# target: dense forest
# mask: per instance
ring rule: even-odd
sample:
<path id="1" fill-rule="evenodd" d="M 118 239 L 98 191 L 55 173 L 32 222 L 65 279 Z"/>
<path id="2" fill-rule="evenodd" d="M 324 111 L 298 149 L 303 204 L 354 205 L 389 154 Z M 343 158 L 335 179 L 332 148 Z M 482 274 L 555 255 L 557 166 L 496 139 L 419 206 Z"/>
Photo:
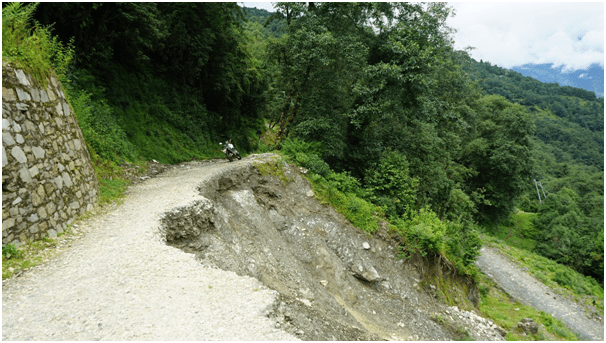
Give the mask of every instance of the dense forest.
<path id="1" fill-rule="evenodd" d="M 444 24 L 452 9 L 441 3 L 276 3 L 276 14 L 257 9 L 242 9 L 235 3 L 43 3 L 28 5 L 27 20 L 51 31 L 58 39 L 53 59 L 56 70 L 65 70 L 63 81 L 96 164 L 155 159 L 166 164 L 220 155 L 217 142 L 231 137 L 243 152 L 281 150 L 293 161 L 308 168 L 340 192 L 360 200 L 345 207 L 352 213 L 360 213 L 370 205 L 403 234 L 402 255 L 412 252 L 440 254 L 464 274 L 474 274 L 474 261 L 481 245 L 477 231 L 489 231 L 508 221 L 516 209 L 540 213 L 530 237 L 538 242 L 535 251 L 597 279 L 603 281 L 603 122 L 604 100 L 583 89 L 547 84 L 469 57 L 468 52 L 453 49 L 452 30 Z M 542 182 L 546 198 L 539 201 L 533 180 Z M 19 60 L 20 53 L 3 47 L 3 56 Z M 5 11 L 3 3 L 3 42 Z"/>

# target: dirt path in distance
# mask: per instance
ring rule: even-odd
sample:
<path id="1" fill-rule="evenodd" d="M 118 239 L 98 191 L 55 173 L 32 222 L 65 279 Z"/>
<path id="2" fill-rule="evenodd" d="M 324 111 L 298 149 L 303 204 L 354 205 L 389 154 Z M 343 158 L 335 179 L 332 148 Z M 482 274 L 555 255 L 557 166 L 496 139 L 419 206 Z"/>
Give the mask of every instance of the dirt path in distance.
<path id="1" fill-rule="evenodd" d="M 604 324 L 596 320 L 588 318 L 583 307 L 558 295 L 551 289 L 521 269 L 496 249 L 484 246 L 476 263 L 481 270 L 514 298 L 525 304 L 546 312 L 561 320 L 582 339 L 604 341 Z"/>

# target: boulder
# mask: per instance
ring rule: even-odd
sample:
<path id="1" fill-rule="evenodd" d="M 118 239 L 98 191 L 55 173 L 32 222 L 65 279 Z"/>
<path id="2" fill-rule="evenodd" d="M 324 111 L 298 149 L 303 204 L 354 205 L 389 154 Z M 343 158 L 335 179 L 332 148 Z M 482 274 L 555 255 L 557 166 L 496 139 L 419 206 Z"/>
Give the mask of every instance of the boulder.
<path id="1" fill-rule="evenodd" d="M 518 328 L 521 328 L 523 331 L 528 332 L 532 334 L 537 334 L 538 332 L 538 325 L 533 319 L 529 318 L 524 318 L 519 322 L 518 323 Z"/>

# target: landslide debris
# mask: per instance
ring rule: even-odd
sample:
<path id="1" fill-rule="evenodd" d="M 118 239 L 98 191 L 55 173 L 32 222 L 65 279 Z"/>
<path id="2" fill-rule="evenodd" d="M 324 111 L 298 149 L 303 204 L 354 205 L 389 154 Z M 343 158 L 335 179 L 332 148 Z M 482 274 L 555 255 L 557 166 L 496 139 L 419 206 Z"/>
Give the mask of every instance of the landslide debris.
<path id="1" fill-rule="evenodd" d="M 160 231 L 168 245 L 196 255 L 202 264 L 253 277 L 280 293 L 278 299 L 268 311 L 267 316 L 275 320 L 275 327 L 291 333 L 304 340 L 452 340 L 460 337 L 461 331 L 474 340 L 503 340 L 495 325 L 489 321 L 474 319 L 470 312 L 451 308 L 439 301 L 434 293 L 425 290 L 420 283 L 422 277 L 417 264 L 397 259 L 397 242 L 384 233 L 370 237 L 353 226 L 330 206 L 318 203 L 308 183 L 300 174 L 300 169 L 266 156 L 259 163 L 283 163 L 281 178 L 270 175 L 262 175 L 252 162 L 223 168 L 198 186 L 203 199 L 165 213 L 161 221 Z M 458 313 L 443 318 L 436 315 L 442 313 Z"/>

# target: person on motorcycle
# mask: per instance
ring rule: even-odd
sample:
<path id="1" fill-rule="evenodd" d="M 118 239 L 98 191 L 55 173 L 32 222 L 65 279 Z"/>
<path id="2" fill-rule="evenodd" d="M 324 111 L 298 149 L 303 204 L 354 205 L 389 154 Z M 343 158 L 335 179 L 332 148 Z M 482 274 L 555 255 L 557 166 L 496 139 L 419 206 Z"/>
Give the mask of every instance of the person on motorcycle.
<path id="1" fill-rule="evenodd" d="M 224 143 L 223 148 L 223 149 L 227 149 L 231 151 L 230 147 L 229 149 L 229 144 L 232 144 L 233 147 L 232 139 L 230 139 Z"/>

